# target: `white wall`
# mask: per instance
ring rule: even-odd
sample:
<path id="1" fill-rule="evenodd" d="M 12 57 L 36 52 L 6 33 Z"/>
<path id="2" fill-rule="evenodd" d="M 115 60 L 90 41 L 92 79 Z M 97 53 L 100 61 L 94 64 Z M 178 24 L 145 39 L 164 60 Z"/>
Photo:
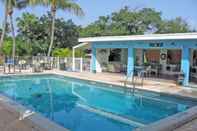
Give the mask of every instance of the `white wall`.
<path id="1" fill-rule="evenodd" d="M 136 64 L 141 65 L 143 65 L 143 56 L 144 58 L 143 53 L 143 49 L 136 49 L 135 53 L 137 53 L 135 55 L 137 60 L 136 63 Z"/>
<path id="2" fill-rule="evenodd" d="M 102 65 L 105 64 L 114 64 L 111 62 L 109 62 L 110 49 L 97 49 L 96 53 L 98 54 L 96 54 L 97 60 L 97 65 L 96 63 L 97 68 L 97 72 L 102 72 Z M 120 61 L 119 64 L 123 64 L 126 66 L 127 64 L 127 58 L 128 60 L 127 53 L 128 55 L 127 49 L 122 49 L 121 52 L 121 63 Z M 114 62 L 117 64 L 118 64 L 118 63 L 119 62 Z"/>
<path id="3" fill-rule="evenodd" d="M 166 72 L 167 58 L 167 49 L 161 49 L 160 52 L 160 63 L 162 66 L 162 71 L 160 72 L 165 73 Z M 161 59 L 161 55 L 163 54 L 166 54 L 166 59 L 164 60 Z"/>
<path id="4" fill-rule="evenodd" d="M 97 72 L 102 72 L 102 68 L 101 67 L 103 63 L 104 63 L 108 64 L 108 60 L 110 52 L 110 50 L 108 49 L 97 49 L 97 53 L 96 51 L 97 55 L 96 53 L 97 61 L 97 66 L 96 64 L 97 68 Z"/>

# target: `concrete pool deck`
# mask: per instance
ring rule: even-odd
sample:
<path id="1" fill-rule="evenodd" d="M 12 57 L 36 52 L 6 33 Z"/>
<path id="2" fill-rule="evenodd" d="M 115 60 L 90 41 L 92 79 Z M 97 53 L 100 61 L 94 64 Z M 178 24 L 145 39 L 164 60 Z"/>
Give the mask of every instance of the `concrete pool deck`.
<path id="1" fill-rule="evenodd" d="M 31 116 L 26 118 L 22 120 L 19 120 L 20 113 L 19 113 L 15 110 L 12 108 L 10 108 L 1 98 L 0 103 L 0 131 L 50 131 L 44 128 L 43 128 L 39 122 L 35 123 L 31 121 Z M 71 77 L 98 82 L 105 83 L 112 85 L 124 86 L 123 85 L 125 78 L 126 77 L 122 74 L 104 73 L 99 73 L 95 74 L 87 72 L 81 72 L 83 73 L 77 72 L 69 72 L 56 70 L 52 70 L 50 71 L 45 71 L 41 73 L 33 73 L 29 72 L 21 73 L 17 74 L 20 75 L 30 74 L 28 75 L 35 74 L 57 74 L 66 76 Z M 172 81 L 158 80 L 149 79 L 145 79 L 144 82 L 144 86 L 137 86 L 137 88 L 155 92 L 164 93 L 181 96 L 193 98 L 197 98 L 197 91 L 196 89 L 184 88 L 181 87 L 176 85 L 176 83 Z M 195 119 L 189 120 L 191 121 L 186 122 L 180 126 L 176 127 L 176 129 L 171 130 L 174 131 L 196 131 L 197 129 L 197 116 L 193 118 Z M 48 123 L 52 123 L 54 122 L 47 121 L 46 126 Z"/>
<path id="2" fill-rule="evenodd" d="M 5 97 L 7 96 L 0 95 L 0 131 L 69 131 L 61 126 L 60 126 L 44 117 L 38 113 L 31 111 L 25 107 L 13 101 L 9 98 Z"/>

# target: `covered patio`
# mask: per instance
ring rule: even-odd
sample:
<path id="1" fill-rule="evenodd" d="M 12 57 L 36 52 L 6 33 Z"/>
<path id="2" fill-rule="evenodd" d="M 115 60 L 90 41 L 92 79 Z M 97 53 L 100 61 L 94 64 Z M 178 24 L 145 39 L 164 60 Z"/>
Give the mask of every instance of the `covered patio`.
<path id="1" fill-rule="evenodd" d="M 87 43 L 91 48 L 92 53 L 91 58 L 91 72 L 95 73 L 108 72 L 118 73 L 122 74 L 126 74 L 127 76 L 131 76 L 135 75 L 136 69 L 150 67 L 149 71 L 150 77 L 161 79 L 161 77 L 163 81 L 167 80 L 174 80 L 173 82 L 177 81 L 179 76 L 182 75 L 182 82 L 181 84 L 185 86 L 189 86 L 191 81 L 195 83 L 196 75 L 196 61 L 195 63 L 197 57 L 195 49 L 197 49 L 197 33 L 180 33 L 178 34 L 156 34 L 148 35 L 126 36 L 110 36 L 100 37 L 80 38 L 79 41 L 83 46 L 83 43 Z"/>

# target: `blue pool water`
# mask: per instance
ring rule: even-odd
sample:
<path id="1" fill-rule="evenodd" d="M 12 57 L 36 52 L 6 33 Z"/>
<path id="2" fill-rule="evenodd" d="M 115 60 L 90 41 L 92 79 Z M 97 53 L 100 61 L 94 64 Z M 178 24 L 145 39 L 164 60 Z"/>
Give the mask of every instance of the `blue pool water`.
<path id="1" fill-rule="evenodd" d="M 100 131 L 102 128 L 102 131 L 107 131 L 111 130 L 116 131 L 130 131 L 135 128 L 154 122 L 172 115 L 185 110 L 193 106 L 197 105 L 197 101 L 189 99 L 181 99 L 176 97 L 155 93 L 136 90 L 134 95 L 131 94 L 125 91 L 125 89 L 118 87 L 111 87 L 103 84 L 93 83 L 86 81 L 75 79 L 65 77 L 56 75 L 34 75 L 30 76 L 9 76 L 0 78 L 0 93 L 5 95 L 18 102 L 35 111 L 40 113 L 49 119 L 64 127 L 73 131 Z"/>

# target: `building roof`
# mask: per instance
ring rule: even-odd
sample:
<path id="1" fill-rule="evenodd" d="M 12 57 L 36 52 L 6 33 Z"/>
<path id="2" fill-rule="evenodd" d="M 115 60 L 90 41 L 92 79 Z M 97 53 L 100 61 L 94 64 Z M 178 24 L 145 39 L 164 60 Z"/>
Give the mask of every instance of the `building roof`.
<path id="1" fill-rule="evenodd" d="M 136 35 L 120 36 L 110 36 L 94 37 L 80 38 L 79 37 L 78 42 L 82 43 L 83 42 L 89 42 L 87 43 L 96 42 L 101 42 L 118 41 L 137 41 L 154 40 L 189 40 L 196 39 L 197 41 L 197 32 L 193 33 L 182 33 L 166 34 L 152 34 L 140 35 Z"/>

